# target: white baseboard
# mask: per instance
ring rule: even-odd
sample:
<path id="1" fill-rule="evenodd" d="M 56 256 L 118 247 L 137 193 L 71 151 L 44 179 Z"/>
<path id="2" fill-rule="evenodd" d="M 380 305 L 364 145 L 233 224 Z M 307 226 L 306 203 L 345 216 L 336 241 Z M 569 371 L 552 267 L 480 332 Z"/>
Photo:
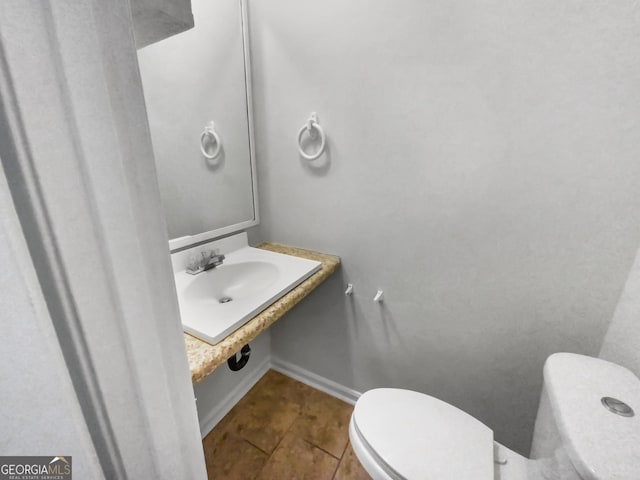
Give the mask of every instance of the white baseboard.
<path id="1" fill-rule="evenodd" d="M 218 423 L 260 379 L 271 367 L 270 359 L 268 356 L 253 373 L 242 380 L 226 395 L 222 401 L 218 404 L 203 418 L 201 418 L 199 422 L 202 438 L 204 438 Z"/>
<path id="2" fill-rule="evenodd" d="M 353 405 L 361 395 L 361 393 L 300 367 L 272 356 L 271 359 L 271 368 L 314 388 Z"/>

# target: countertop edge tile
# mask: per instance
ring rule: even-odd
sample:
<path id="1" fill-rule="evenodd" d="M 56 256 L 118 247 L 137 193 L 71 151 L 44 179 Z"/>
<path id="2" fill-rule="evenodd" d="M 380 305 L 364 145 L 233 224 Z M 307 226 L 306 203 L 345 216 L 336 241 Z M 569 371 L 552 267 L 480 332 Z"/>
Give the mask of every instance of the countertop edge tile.
<path id="1" fill-rule="evenodd" d="M 304 298 L 336 271 L 341 262 L 340 257 L 301 248 L 288 246 L 271 242 L 262 242 L 257 248 L 322 262 L 321 269 L 257 315 L 217 344 L 211 345 L 184 332 L 185 344 L 193 383 L 200 382 L 248 343 L 255 339 L 259 334 L 270 326 Z"/>

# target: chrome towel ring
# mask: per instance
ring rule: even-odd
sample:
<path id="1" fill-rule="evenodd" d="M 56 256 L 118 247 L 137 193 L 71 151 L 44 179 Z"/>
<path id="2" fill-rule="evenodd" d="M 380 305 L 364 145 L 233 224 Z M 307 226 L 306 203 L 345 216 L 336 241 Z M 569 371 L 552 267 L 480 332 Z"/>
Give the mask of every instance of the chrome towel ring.
<path id="1" fill-rule="evenodd" d="M 315 160 L 321 156 L 325 150 L 326 138 L 324 131 L 318 122 L 317 114 L 313 112 L 310 117 L 300 130 L 298 134 L 298 149 L 301 156 L 308 160 Z M 316 152 L 312 154 L 308 154 L 303 150 L 302 142 L 303 136 L 306 131 L 312 140 L 314 140 L 320 136 L 320 146 Z"/>
<path id="2" fill-rule="evenodd" d="M 201 152 L 205 158 L 210 159 L 214 159 L 220 155 L 222 145 L 219 136 L 215 130 L 215 123 L 211 120 L 205 127 L 201 135 L 200 140 L 200 148 Z M 215 146 L 213 153 L 209 153 L 205 147 L 205 141 L 207 137 L 211 137 Z"/>

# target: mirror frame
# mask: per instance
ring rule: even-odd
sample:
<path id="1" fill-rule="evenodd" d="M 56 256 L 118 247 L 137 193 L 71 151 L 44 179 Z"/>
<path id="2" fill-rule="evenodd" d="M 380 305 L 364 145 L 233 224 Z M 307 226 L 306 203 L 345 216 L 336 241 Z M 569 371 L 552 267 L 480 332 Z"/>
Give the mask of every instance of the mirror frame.
<path id="1" fill-rule="evenodd" d="M 239 0 L 240 4 L 243 49 L 244 59 L 244 71 L 249 148 L 252 189 L 253 195 L 253 210 L 254 214 L 252 219 L 227 226 L 192 235 L 188 235 L 169 240 L 169 248 L 171 253 L 202 243 L 252 227 L 259 224 L 258 195 L 256 157 L 255 153 L 254 140 L 253 106 L 251 65 L 249 29 L 247 0 Z"/>

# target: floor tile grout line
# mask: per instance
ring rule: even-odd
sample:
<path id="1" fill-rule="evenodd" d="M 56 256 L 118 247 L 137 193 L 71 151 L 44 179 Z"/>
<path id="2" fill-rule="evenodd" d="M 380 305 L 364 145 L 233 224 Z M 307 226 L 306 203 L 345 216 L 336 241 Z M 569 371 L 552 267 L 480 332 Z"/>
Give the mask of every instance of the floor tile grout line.
<path id="1" fill-rule="evenodd" d="M 331 480 L 336 480 L 336 476 L 340 467 L 342 460 L 340 459 L 337 464 L 332 476 L 331 475 Z"/>
<path id="2" fill-rule="evenodd" d="M 314 447 L 322 451 L 330 456 L 335 459 L 339 461 L 342 459 L 342 456 L 338 457 L 325 449 L 322 447 L 305 438 L 298 437 L 313 447 Z"/>
<path id="3" fill-rule="evenodd" d="M 334 480 L 338 469 L 342 460 L 342 458 L 338 458 L 329 452 L 315 444 L 303 438 L 300 439 L 313 447 L 318 449 L 330 456 L 332 458 L 337 460 L 335 469 L 334 470 L 332 475 L 331 476 L 331 480 Z"/>
<path id="4" fill-rule="evenodd" d="M 349 446 L 350 440 L 347 440 L 345 447 L 339 460 L 331 480 L 336 480 L 336 476 L 341 465 L 344 460 L 345 455 Z"/>
<path id="5" fill-rule="evenodd" d="M 261 468 L 257 471 L 255 476 L 252 478 L 255 479 L 259 478 L 261 474 L 269 463 L 273 455 L 277 450 L 279 446 L 282 441 L 282 439 L 280 439 L 280 440 L 276 446 L 273 450 L 271 454 L 269 454 L 263 451 L 263 450 L 256 446 L 258 449 L 267 455 L 267 457 L 264 463 Z M 247 442 L 253 444 L 247 440 Z"/>
<path id="6" fill-rule="evenodd" d="M 261 468 L 257 471 L 253 479 L 258 478 L 273 455 L 280 445 L 284 437 L 284 434 L 283 436 L 276 445 L 271 453 L 267 452 L 240 434 L 238 434 L 235 432 L 231 432 L 227 431 L 228 435 L 232 435 L 241 440 L 245 442 L 264 454 L 266 457 L 265 461 Z M 251 389 L 245 395 L 243 399 L 260 389 L 259 382 L 266 376 L 266 372 Z M 237 410 L 232 416 L 229 422 L 230 425 L 233 419 L 233 418 L 239 414 Z M 236 410 L 237 404 L 230 411 L 227 415 L 235 410 Z M 286 435 L 291 427 L 291 425 L 285 434 Z M 299 414 L 296 418 L 296 421 L 299 416 Z"/>
<path id="7" fill-rule="evenodd" d="M 272 454 L 269 453 L 264 450 L 260 447 L 249 440 L 241 436 L 237 436 L 240 438 L 244 441 L 252 446 L 258 450 L 263 453 L 268 457 L 266 458 L 270 458 Z"/>
<path id="8" fill-rule="evenodd" d="M 254 479 L 259 477 L 262 472 L 269 463 L 269 462 L 282 443 L 283 440 L 292 428 L 293 424 L 297 421 L 301 414 L 297 414 L 295 419 L 291 423 L 278 442 L 271 453 L 272 454 L 268 454 L 267 453 L 268 457 L 262 467 L 258 472 Z"/>
<path id="9" fill-rule="evenodd" d="M 347 440 L 347 441 L 340 457 L 340 459 L 344 458 L 344 456 L 350 443 L 350 439 L 348 435 Z"/>

